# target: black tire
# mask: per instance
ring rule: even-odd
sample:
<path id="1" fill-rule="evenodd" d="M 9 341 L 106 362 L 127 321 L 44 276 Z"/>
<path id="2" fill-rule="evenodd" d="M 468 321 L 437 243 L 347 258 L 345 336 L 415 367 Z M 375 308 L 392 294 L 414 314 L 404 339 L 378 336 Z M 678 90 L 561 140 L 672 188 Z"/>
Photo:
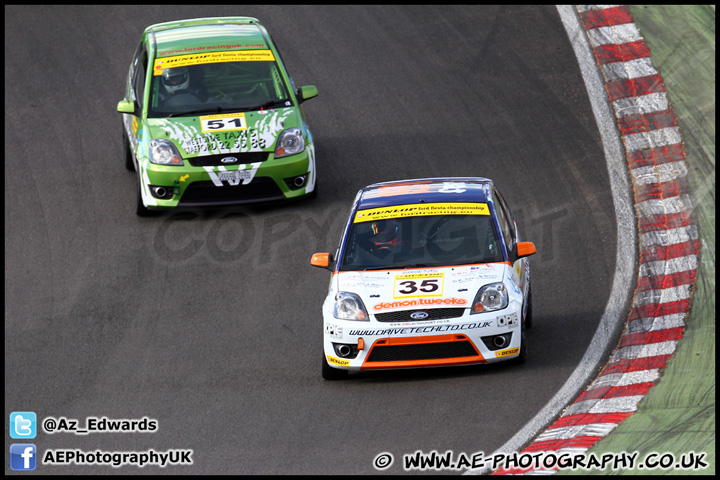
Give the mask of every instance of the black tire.
<path id="1" fill-rule="evenodd" d="M 528 301 L 527 312 L 525 318 L 525 328 L 529 330 L 532 326 L 532 289 L 531 291 L 529 284 L 528 287 L 529 288 L 528 295 Z"/>
<path id="2" fill-rule="evenodd" d="M 519 365 L 524 364 L 527 360 L 527 344 L 525 330 L 526 330 L 524 325 L 522 323 L 520 333 L 521 339 L 519 355 L 512 360 L 513 364 Z"/>
<path id="3" fill-rule="evenodd" d="M 325 380 L 335 381 L 336 380 L 342 380 L 347 378 L 349 373 L 348 370 L 334 368 L 329 365 L 324 354 L 323 353 L 322 376 Z"/>
<path id="4" fill-rule="evenodd" d="M 318 184 L 317 179 L 316 179 L 314 188 L 312 192 L 305 198 L 310 199 L 314 199 L 317 197 L 318 191 Z"/>
<path id="5" fill-rule="evenodd" d="M 128 171 L 134 172 L 135 170 L 132 151 L 130 147 L 126 132 L 123 125 L 123 136 L 122 134 L 125 160 L 125 166 Z"/>

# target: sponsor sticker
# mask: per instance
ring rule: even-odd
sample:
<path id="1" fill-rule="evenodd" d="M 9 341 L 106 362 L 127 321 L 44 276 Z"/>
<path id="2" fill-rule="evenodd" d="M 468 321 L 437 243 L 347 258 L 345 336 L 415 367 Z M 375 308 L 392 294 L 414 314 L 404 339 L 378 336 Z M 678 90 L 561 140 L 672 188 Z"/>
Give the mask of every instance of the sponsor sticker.
<path id="1" fill-rule="evenodd" d="M 337 339 L 342 339 L 343 335 L 342 327 L 333 324 L 327 323 L 325 326 L 325 333 L 330 336 Z"/>
<path id="2" fill-rule="evenodd" d="M 252 179 L 252 172 L 248 170 L 241 170 L 237 171 L 224 171 L 218 173 L 218 177 L 220 181 L 227 181 L 230 185 L 235 186 L 239 185 L 241 181 L 246 180 Z"/>
<path id="3" fill-rule="evenodd" d="M 368 191 L 366 198 L 384 197 L 428 193 L 434 192 L 441 193 L 464 193 L 467 189 L 467 185 L 463 182 L 444 182 L 439 184 L 428 181 L 418 181 L 420 182 L 402 183 L 382 186 L 375 190 Z"/>
<path id="4" fill-rule="evenodd" d="M 244 50 L 242 51 L 210 52 L 186 55 L 182 55 L 165 58 L 160 58 L 155 60 L 153 71 L 153 75 L 157 76 L 162 74 L 163 69 L 211 63 L 247 61 L 274 61 L 275 59 L 271 50 Z"/>
<path id="5" fill-rule="evenodd" d="M 496 351 L 496 358 L 499 358 L 517 354 L 519 351 L 519 347 L 509 349 Z"/>
<path id="6" fill-rule="evenodd" d="M 354 219 L 354 223 L 358 223 L 379 220 L 419 216 L 442 215 L 490 215 L 489 209 L 487 203 L 423 203 L 419 204 L 412 204 L 384 207 L 362 210 L 357 212 Z"/>
<path id="7" fill-rule="evenodd" d="M 398 298 L 431 297 L 443 295 L 444 277 L 444 273 L 419 273 L 417 274 L 405 274 L 396 276 L 394 285 L 393 298 L 398 299 Z"/>
<path id="8" fill-rule="evenodd" d="M 392 302 L 382 302 L 373 306 L 373 310 L 376 311 L 390 309 L 416 307 L 443 306 L 464 306 L 467 304 L 467 300 L 460 298 L 453 297 L 451 298 L 437 298 L 433 299 L 427 298 L 423 298 L 412 300 L 404 300 Z"/>
<path id="9" fill-rule="evenodd" d="M 511 315 L 497 316 L 497 327 L 506 327 L 515 328 L 519 326 L 518 317 L 516 314 L 509 314 Z"/>
<path id="10" fill-rule="evenodd" d="M 350 365 L 350 361 L 341 359 L 328 355 L 326 355 L 327 359 L 328 359 L 328 363 L 333 364 L 340 366 L 348 366 Z"/>

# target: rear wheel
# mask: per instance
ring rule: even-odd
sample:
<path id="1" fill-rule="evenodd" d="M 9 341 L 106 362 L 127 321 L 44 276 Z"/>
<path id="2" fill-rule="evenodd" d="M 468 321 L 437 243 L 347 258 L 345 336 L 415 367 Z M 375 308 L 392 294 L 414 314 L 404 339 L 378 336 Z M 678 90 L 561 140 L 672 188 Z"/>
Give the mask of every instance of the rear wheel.
<path id="1" fill-rule="evenodd" d="M 323 353 L 322 376 L 325 380 L 339 380 L 346 379 L 349 373 L 348 370 L 342 369 L 338 369 L 331 367 L 328 363 L 326 358 Z"/>

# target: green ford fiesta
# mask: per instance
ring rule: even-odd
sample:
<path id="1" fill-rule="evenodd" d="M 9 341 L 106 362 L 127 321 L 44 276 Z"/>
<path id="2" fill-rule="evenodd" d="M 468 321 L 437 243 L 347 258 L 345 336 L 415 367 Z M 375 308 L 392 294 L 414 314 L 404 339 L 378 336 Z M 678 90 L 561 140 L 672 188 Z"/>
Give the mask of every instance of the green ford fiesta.
<path id="1" fill-rule="evenodd" d="M 126 168 L 138 174 L 137 215 L 144 216 L 158 210 L 170 210 L 180 207 L 218 206 L 299 199 L 315 194 L 316 172 L 313 139 L 300 104 L 318 94 L 315 86 L 295 87 L 283 64 L 279 53 L 266 30 L 254 17 L 217 17 L 163 23 L 150 26 L 144 32 L 129 69 L 124 99 L 117 104 L 117 111 L 123 114 L 123 143 L 125 147 Z"/>

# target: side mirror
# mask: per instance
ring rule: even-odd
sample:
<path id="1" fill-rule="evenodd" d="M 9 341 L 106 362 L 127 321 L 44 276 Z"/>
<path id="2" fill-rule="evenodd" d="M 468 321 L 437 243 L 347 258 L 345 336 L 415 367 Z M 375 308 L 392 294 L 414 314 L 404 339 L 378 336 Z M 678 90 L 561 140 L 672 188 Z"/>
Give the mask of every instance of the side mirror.
<path id="1" fill-rule="evenodd" d="M 318 91 L 316 87 L 312 85 L 308 85 L 306 86 L 302 86 L 298 88 L 296 93 L 299 103 L 301 103 L 305 101 L 315 97 L 318 95 Z"/>
<path id="2" fill-rule="evenodd" d="M 517 250 L 516 256 L 518 259 L 532 255 L 536 253 L 536 248 L 533 242 L 518 242 L 516 245 L 516 252 Z"/>
<path id="3" fill-rule="evenodd" d="M 128 101 L 123 101 L 125 100 L 118 102 L 117 107 L 117 111 L 121 113 L 131 114 L 135 114 L 135 109 L 134 102 Z"/>
<path id="4" fill-rule="evenodd" d="M 332 261 L 332 255 L 329 253 L 316 253 L 312 255 L 310 263 L 314 266 L 331 270 L 330 265 Z"/>

